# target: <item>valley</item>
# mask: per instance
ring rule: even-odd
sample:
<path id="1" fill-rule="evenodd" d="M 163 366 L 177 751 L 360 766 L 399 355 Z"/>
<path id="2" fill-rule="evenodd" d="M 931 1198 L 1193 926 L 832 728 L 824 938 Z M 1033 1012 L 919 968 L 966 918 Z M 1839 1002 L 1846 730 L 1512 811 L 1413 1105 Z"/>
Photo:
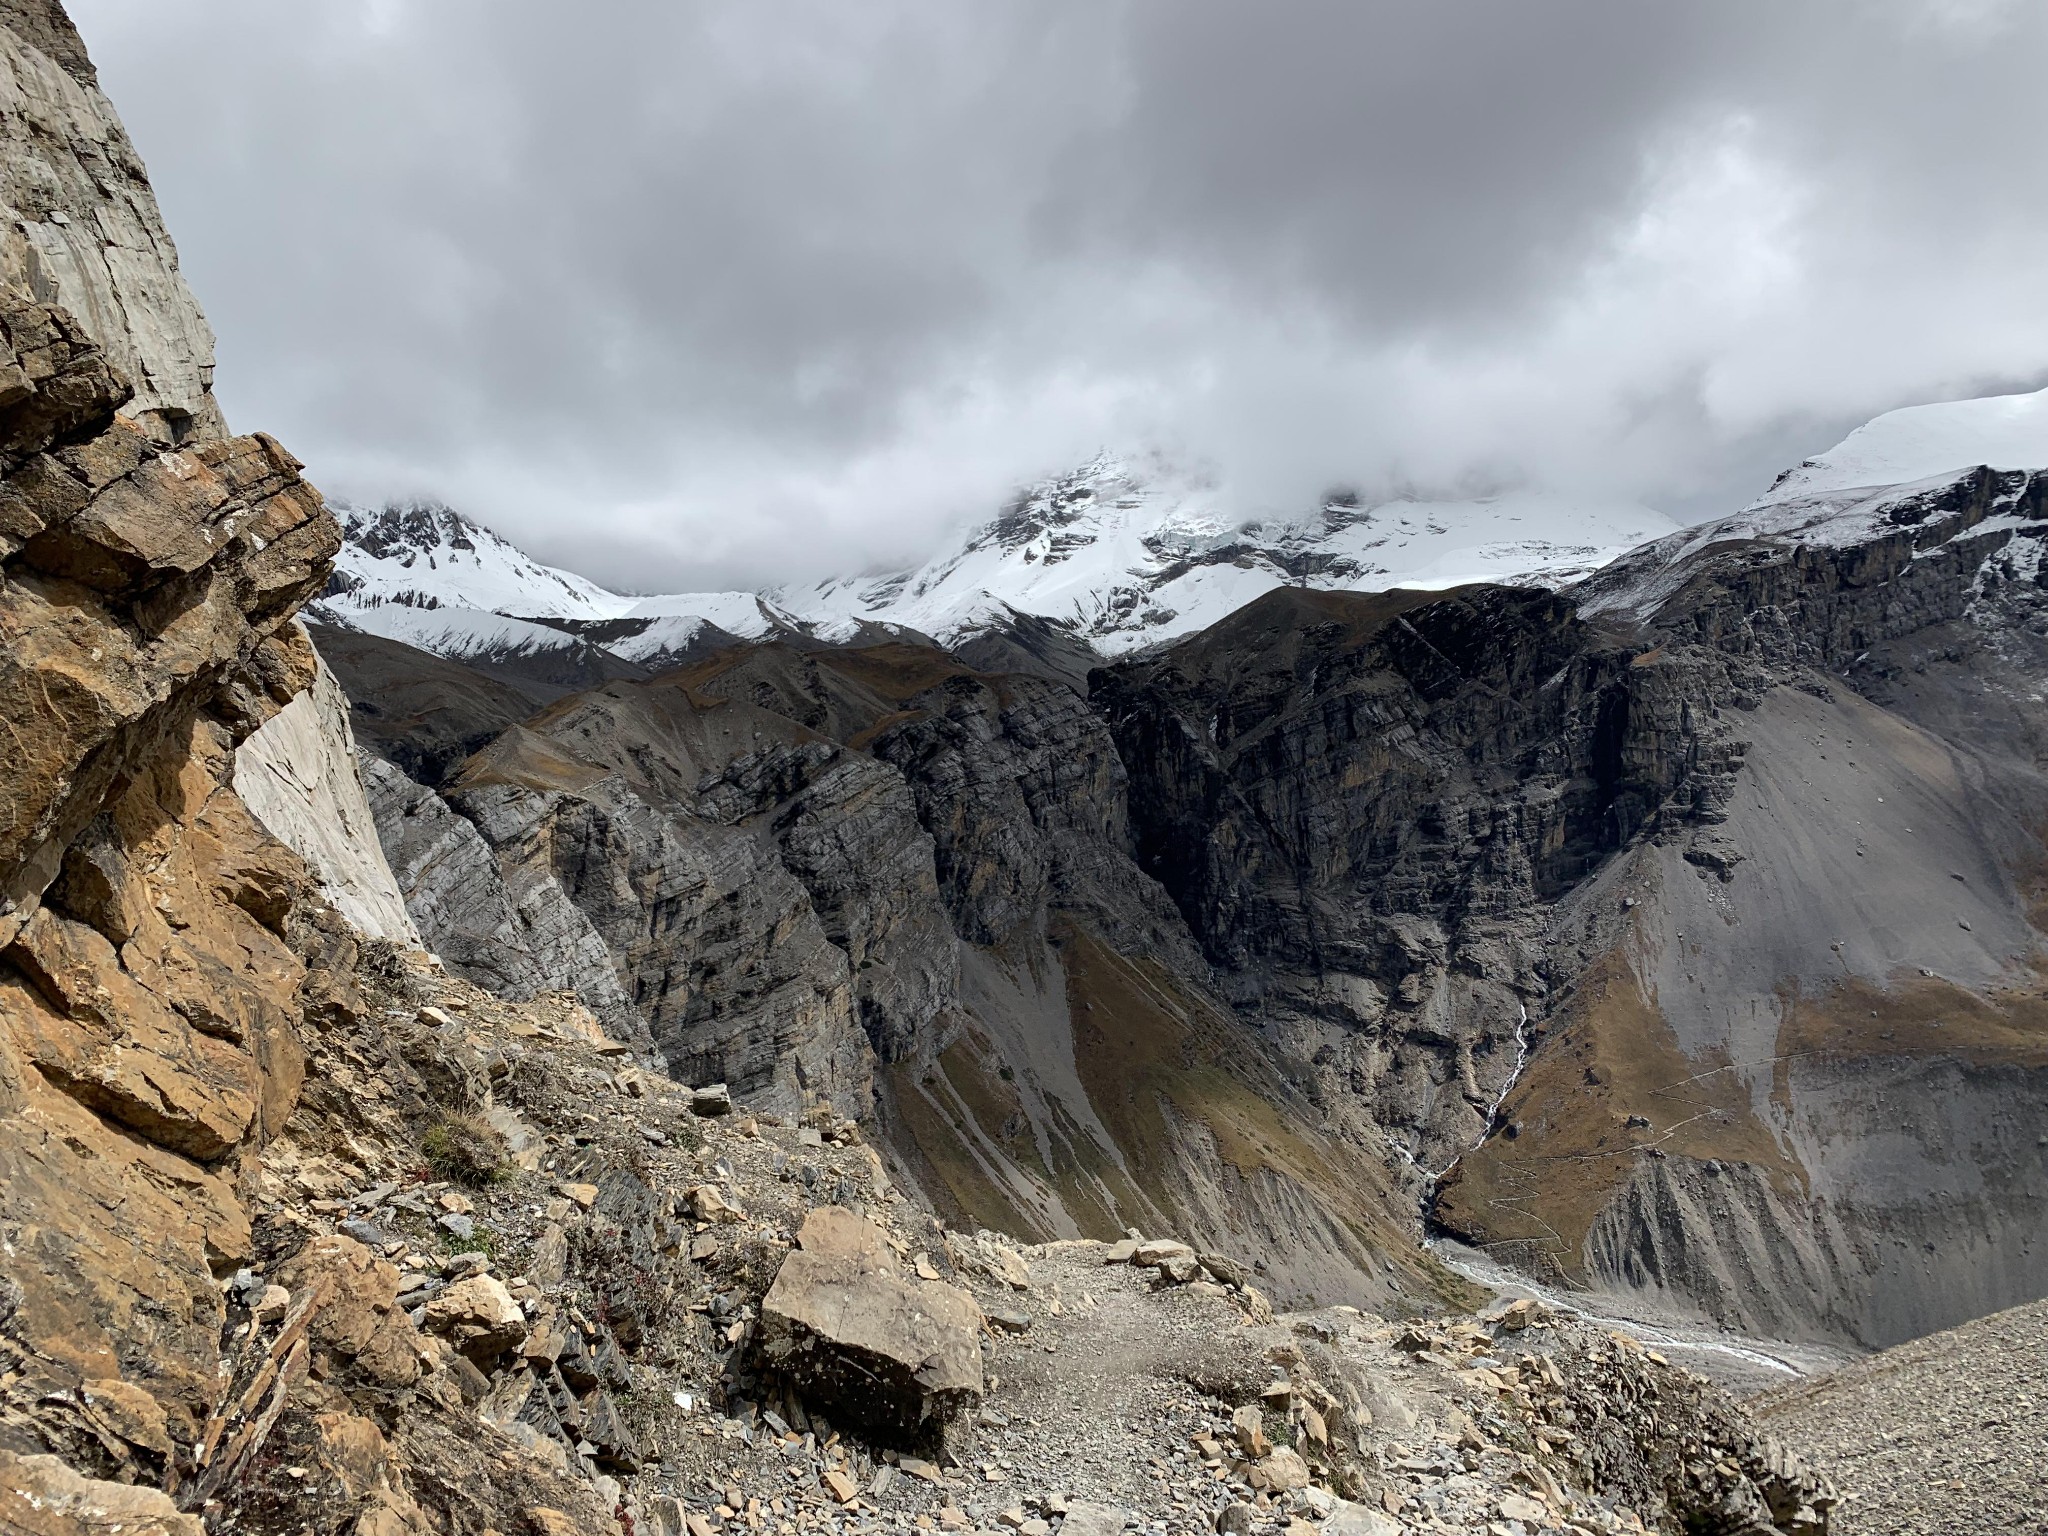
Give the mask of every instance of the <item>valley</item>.
<path id="1" fill-rule="evenodd" d="M 2034 693 L 2007 681 L 2038 644 L 2043 475 L 2025 465 L 1926 472 L 1929 453 L 2048 459 L 2031 398 L 1980 403 L 1976 440 L 1959 406 L 1896 413 L 1725 521 L 1657 538 L 1587 577 L 1375 593 L 1287 584 L 1185 638 L 1102 657 L 1085 625 L 975 600 L 979 654 L 882 622 L 835 638 L 782 612 L 748 640 L 729 600 L 706 606 L 697 661 L 568 693 L 556 660 L 320 629 L 373 751 L 410 767 L 380 821 L 396 869 L 429 826 L 463 839 L 470 896 L 504 885 L 480 918 L 427 888 L 457 864 L 422 865 L 407 895 L 438 914 L 433 948 L 503 955 L 485 933 L 535 932 L 531 966 L 659 1049 L 672 1070 L 798 1101 L 815 1091 L 874 1114 L 902 1168 L 954 1218 L 1049 1240 L 1154 1224 L 1272 1249 L 1283 1298 L 1456 1295 L 1405 1209 L 1542 1282 L 1608 1289 L 1757 1337 L 1875 1349 L 2041 1293 L 2041 1152 L 2030 1129 L 2045 1057 L 2031 999 L 2039 946 L 2031 905 L 2042 802 Z M 410 512 L 401 560 L 428 616 L 473 598 L 445 513 Z M 503 696 L 465 722 L 388 724 L 376 700 L 430 693 L 441 713 L 497 685 Z M 986 548 L 1072 499 L 1100 470 L 1052 486 L 967 543 Z M 502 606 L 536 611 L 575 582 L 499 552 L 522 572 Z M 1099 559 L 1086 521 L 1065 523 L 1068 564 Z"/>
<path id="2" fill-rule="evenodd" d="M 1912 1536 L 2043 1527 L 2040 1340 L 2048 1238 L 2048 390 L 1910 406 L 1876 417 L 1745 504 L 1685 525 L 1625 498 L 1329 492 L 1293 512 L 1238 517 L 1210 478 L 1157 454 L 1109 453 L 1025 487 L 908 568 L 730 591 L 625 594 L 542 560 L 439 502 L 329 503 L 277 438 L 233 433 L 213 392 L 213 344 L 133 146 L 58 0 L 0 4 L 0 1168 L 0 1533 L 12 1536 L 1320 1536 Z"/>

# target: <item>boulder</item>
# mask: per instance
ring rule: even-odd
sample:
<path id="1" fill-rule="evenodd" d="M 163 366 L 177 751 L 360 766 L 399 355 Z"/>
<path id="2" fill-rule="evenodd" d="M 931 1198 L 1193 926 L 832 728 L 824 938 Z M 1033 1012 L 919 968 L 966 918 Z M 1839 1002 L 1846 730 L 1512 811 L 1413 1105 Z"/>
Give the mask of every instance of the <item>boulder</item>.
<path id="1" fill-rule="evenodd" d="M 1155 1264 L 1155 1283 L 1160 1287 L 1186 1285 L 1195 1281 L 1202 1272 L 1201 1266 L 1192 1253 L 1171 1254 Z"/>
<path id="2" fill-rule="evenodd" d="M 1134 1523 L 1135 1517 L 1131 1512 L 1118 1506 L 1074 1500 L 1069 1506 L 1058 1536 L 1120 1536 L 1128 1524 Z"/>
<path id="3" fill-rule="evenodd" d="M 1171 1259 L 1185 1258 L 1193 1261 L 1195 1252 L 1189 1245 L 1170 1239 L 1155 1239 L 1138 1244 L 1130 1257 L 1130 1262 L 1141 1267 L 1155 1267 Z"/>
<path id="4" fill-rule="evenodd" d="M 1251 1284 L 1251 1272 L 1248 1267 L 1225 1255 L 1214 1253 L 1203 1253 L 1198 1256 L 1201 1266 L 1225 1286 L 1242 1287 Z"/>
<path id="5" fill-rule="evenodd" d="M 732 1114 L 733 1105 L 728 1085 L 720 1083 L 697 1088 L 693 1091 L 690 1106 L 694 1115 L 701 1117 L 717 1117 Z"/>
<path id="6" fill-rule="evenodd" d="M 900 1445 L 928 1439 L 977 1402 L 984 1391 L 980 1344 L 983 1316 L 970 1294 L 954 1286 L 904 1276 L 882 1229 L 843 1208 L 826 1206 L 811 1211 L 762 1304 L 755 1349 L 762 1367 L 784 1375 L 806 1403 Z"/>
<path id="7" fill-rule="evenodd" d="M 423 1323 L 426 1331 L 447 1338 L 461 1353 L 480 1365 L 521 1344 L 529 1332 L 524 1315 L 501 1281 L 491 1275 L 477 1275 L 452 1285 L 425 1305 Z"/>
<path id="8" fill-rule="evenodd" d="M 1400 1523 L 1386 1514 L 1362 1504 L 1339 1500 L 1335 1510 L 1322 1525 L 1323 1536 L 1401 1536 L 1403 1528 Z"/>
<path id="9" fill-rule="evenodd" d="M 1264 1487 L 1272 1492 L 1289 1492 L 1306 1488 L 1310 1480 L 1309 1470 L 1303 1458 L 1291 1448 L 1283 1446 L 1274 1449 L 1257 1463 L 1253 1471 L 1263 1475 Z"/>

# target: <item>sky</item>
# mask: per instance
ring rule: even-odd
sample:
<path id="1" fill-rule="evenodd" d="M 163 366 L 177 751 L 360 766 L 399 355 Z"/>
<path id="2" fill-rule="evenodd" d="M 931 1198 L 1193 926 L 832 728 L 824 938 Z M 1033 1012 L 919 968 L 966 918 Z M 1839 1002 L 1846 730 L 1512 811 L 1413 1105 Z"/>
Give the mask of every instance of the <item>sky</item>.
<path id="1" fill-rule="evenodd" d="M 1157 450 L 1214 472 L 1225 508 L 1252 517 L 1308 507 L 1326 490 L 1454 496 L 1516 486 L 1643 501 L 1687 520 L 1736 509 L 1784 469 L 1885 408 L 2048 384 L 2048 7 L 2037 0 L 1279 0 L 359 0 L 69 1 L 152 177 L 191 282 L 219 335 L 218 393 L 235 428 L 275 432 L 335 497 L 441 497 L 546 559 L 628 590 L 754 586 L 909 563 L 1022 485 L 1110 450 Z"/>

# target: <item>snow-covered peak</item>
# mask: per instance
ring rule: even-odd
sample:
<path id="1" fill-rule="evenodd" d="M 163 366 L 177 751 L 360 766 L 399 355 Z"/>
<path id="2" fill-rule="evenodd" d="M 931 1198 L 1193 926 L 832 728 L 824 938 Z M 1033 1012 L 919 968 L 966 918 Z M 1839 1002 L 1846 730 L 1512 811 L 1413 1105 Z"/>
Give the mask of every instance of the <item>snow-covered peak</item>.
<path id="1" fill-rule="evenodd" d="M 1474 581 L 1566 582 L 1677 526 L 1668 517 L 1640 505 L 1519 493 L 1457 502 L 1332 503 L 1303 517 L 1244 522 L 1226 514 L 1218 487 L 1202 478 L 1104 455 L 1077 471 L 1040 483 L 920 568 L 894 575 L 835 580 L 774 594 L 783 607 L 827 638 L 849 635 L 864 623 L 902 625 L 951 644 L 1024 613 L 1066 624 L 1105 655 L 1123 653 L 1197 632 L 1279 585 L 1377 591 L 1398 586 L 1447 587 Z"/>
<path id="2" fill-rule="evenodd" d="M 1983 464 L 1998 470 L 2048 468 L 2048 389 L 2035 392 L 1913 406 L 1886 412 L 1851 432 L 1841 443 L 1782 475 L 1756 506 L 1765 507 L 1826 493 L 1871 487 L 1903 485 L 1954 474 Z"/>
<path id="3" fill-rule="evenodd" d="M 1766 495 L 1732 515 L 1692 526 L 1638 549 L 1582 588 L 1581 612 L 1648 618 L 1684 586 L 1702 560 L 1727 547 L 1753 544 L 1845 549 L 1909 533 L 1917 559 L 1962 535 L 1978 537 L 2023 529 L 2039 532 L 2038 498 L 2028 483 L 2048 468 L 2048 390 L 2038 392 L 1905 408 L 1886 413 L 1850 433 L 1839 445 L 1783 474 Z"/>
<path id="4" fill-rule="evenodd" d="M 363 612 L 388 604 L 417 608 L 452 607 L 531 618 L 593 620 L 618 617 L 637 601 L 609 591 L 579 575 L 541 564 L 495 533 L 442 505 L 429 502 L 400 502 L 372 510 L 336 505 L 345 541 L 322 606 L 337 615 Z"/>

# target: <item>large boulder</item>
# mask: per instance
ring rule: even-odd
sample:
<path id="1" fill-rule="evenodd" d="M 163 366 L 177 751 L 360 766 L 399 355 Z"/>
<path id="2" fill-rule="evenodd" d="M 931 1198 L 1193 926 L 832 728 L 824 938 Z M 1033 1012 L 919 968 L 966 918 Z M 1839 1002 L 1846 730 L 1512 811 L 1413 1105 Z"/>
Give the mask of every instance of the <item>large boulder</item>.
<path id="1" fill-rule="evenodd" d="M 978 1404 L 984 1386 L 980 1345 L 983 1314 L 965 1290 L 905 1274 L 882 1229 L 842 1207 L 813 1209 L 762 1304 L 757 1350 L 762 1365 L 785 1376 L 808 1403 L 883 1438 L 906 1444 L 939 1436 L 962 1409 Z"/>

